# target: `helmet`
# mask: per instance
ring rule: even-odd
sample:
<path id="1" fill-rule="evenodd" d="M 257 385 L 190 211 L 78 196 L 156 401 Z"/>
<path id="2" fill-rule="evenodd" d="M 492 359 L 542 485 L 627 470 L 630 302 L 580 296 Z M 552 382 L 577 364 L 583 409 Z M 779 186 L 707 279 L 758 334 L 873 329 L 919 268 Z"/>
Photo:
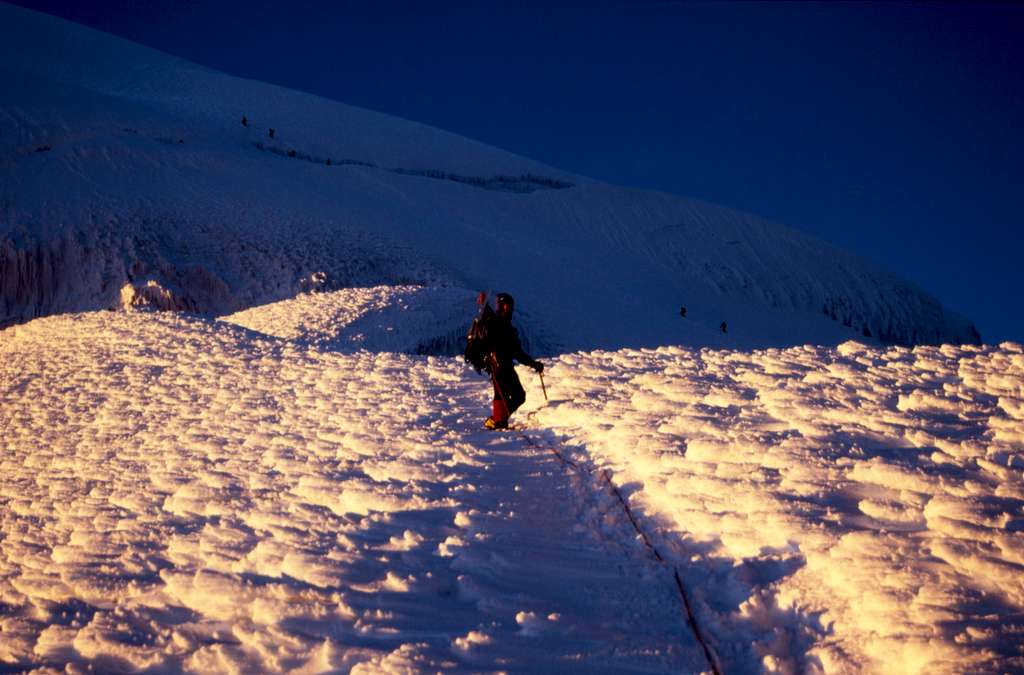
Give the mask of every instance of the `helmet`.
<path id="1" fill-rule="evenodd" d="M 498 293 L 496 297 L 497 309 L 498 316 L 510 317 L 514 308 L 514 300 L 511 295 L 504 293 Z"/>

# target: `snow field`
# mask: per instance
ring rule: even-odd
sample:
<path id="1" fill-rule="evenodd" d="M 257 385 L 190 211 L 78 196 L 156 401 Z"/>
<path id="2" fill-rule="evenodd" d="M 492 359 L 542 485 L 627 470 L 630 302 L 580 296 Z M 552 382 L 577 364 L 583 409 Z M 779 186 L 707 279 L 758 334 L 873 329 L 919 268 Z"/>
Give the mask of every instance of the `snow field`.
<path id="1" fill-rule="evenodd" d="M 616 483 L 632 486 L 630 503 L 655 530 L 659 548 L 670 550 L 702 603 L 702 614 L 728 673 L 757 659 L 768 672 L 927 672 L 1002 671 L 1024 669 L 1024 460 L 1024 349 L 1019 345 L 878 349 L 847 342 L 837 348 L 803 347 L 742 352 L 674 348 L 567 354 L 548 365 L 548 405 L 534 397 L 525 408 L 533 423 L 576 445 L 579 457 L 614 471 Z"/>
<path id="2" fill-rule="evenodd" d="M 478 431 L 489 404 L 488 384 L 458 360 L 387 353 L 321 351 L 224 323 L 165 313 L 104 312 L 46 318 L 0 331 L 0 643 L 0 668 L 155 670 L 171 672 L 412 672 L 514 669 L 595 672 L 698 672 L 705 667 L 662 572 L 650 563 L 607 498 L 564 471 L 549 453 L 530 449 L 517 436 Z"/>

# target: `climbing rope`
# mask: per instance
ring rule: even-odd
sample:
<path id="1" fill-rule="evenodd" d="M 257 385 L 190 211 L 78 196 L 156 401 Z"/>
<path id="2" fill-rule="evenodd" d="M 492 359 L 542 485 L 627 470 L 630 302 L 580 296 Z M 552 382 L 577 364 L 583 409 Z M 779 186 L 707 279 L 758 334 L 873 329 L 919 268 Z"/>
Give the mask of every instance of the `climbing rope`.
<path id="1" fill-rule="evenodd" d="M 704 637 L 699 625 L 691 603 L 690 598 L 677 567 L 663 557 L 640 526 L 630 507 L 613 481 L 608 469 L 601 469 L 601 477 L 608 486 L 625 512 L 634 529 L 657 562 L 667 568 L 671 568 L 677 591 L 682 600 L 688 623 L 697 641 L 702 648 L 708 663 L 714 675 L 723 675 L 717 658 Z M 579 473 L 594 473 L 591 471 L 586 471 L 577 463 L 566 457 L 552 445 L 547 447 L 563 465 Z M 542 452 L 546 449 L 520 430 L 519 434 L 529 446 Z"/>

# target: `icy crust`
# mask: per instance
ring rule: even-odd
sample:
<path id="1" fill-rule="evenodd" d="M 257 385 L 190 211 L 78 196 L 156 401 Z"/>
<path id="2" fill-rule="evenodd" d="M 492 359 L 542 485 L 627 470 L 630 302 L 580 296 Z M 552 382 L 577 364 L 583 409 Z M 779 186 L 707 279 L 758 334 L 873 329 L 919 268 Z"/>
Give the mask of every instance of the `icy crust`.
<path id="1" fill-rule="evenodd" d="M 40 213 L 3 213 L 4 202 L 0 196 L 0 231 L 8 224 L 13 231 L 0 235 L 0 326 L 56 313 L 120 307 L 196 311 L 214 315 L 291 297 L 304 292 L 386 283 L 445 283 L 449 276 L 407 249 L 373 233 L 364 233 L 346 226 L 282 215 L 270 204 L 258 214 L 245 214 L 244 208 L 204 205 L 167 205 L 162 198 L 138 201 L 95 195 L 78 209 L 70 206 L 74 198 L 68 197 L 61 209 L 45 209 Z M 286 220 L 290 223 L 286 232 L 276 232 L 274 223 Z"/>
<path id="2" fill-rule="evenodd" d="M 658 538 L 688 569 L 686 575 L 704 604 L 703 614 L 715 636 L 749 635 L 753 655 L 767 671 L 946 673 L 1024 670 L 1024 349 L 1020 344 L 876 349 L 848 341 L 837 348 L 811 347 L 746 352 L 673 348 L 571 354 L 560 357 L 548 370 L 549 405 L 532 404 L 534 420 L 577 444 L 580 455 L 612 469 L 619 483 L 636 486 L 629 500 L 648 522 L 658 524 Z M 719 644 L 725 660 L 743 659 Z"/>

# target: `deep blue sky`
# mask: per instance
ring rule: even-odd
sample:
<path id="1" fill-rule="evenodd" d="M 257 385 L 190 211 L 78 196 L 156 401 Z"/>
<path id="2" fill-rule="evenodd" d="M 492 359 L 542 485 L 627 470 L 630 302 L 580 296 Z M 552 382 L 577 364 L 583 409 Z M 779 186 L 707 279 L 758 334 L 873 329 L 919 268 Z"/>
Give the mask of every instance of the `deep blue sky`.
<path id="1" fill-rule="evenodd" d="M 597 2 L 534 4 L 530 2 L 232 2 L 212 0 L 15 0 L 19 4 L 77 21 L 236 75 L 267 81 L 440 127 L 578 173 L 611 182 L 666 191 L 749 211 L 804 230 L 882 264 L 932 292 L 943 304 L 973 319 L 987 342 L 1024 341 L 1024 289 L 1018 267 L 1024 245 L 1021 193 L 1024 181 L 1024 4 L 917 4 Z"/>

